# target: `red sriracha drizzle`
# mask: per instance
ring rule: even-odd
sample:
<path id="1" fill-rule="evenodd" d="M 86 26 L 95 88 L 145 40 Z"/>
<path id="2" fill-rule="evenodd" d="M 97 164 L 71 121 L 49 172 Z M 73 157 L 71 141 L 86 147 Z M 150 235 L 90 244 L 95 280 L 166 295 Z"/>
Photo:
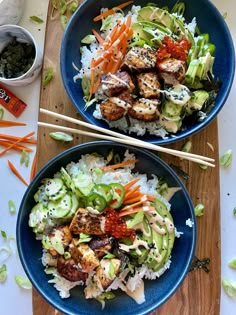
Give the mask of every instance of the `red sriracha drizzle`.
<path id="1" fill-rule="evenodd" d="M 159 47 L 157 51 L 158 53 L 158 61 L 160 61 L 166 58 L 171 58 L 169 57 L 175 58 L 182 61 L 187 61 L 187 58 L 188 52 L 191 47 L 191 43 L 184 37 L 180 38 L 175 42 L 171 37 L 167 36 L 165 36 L 163 41 L 162 46 Z"/>
<path id="2" fill-rule="evenodd" d="M 119 213 L 113 209 L 111 208 L 107 208 L 105 216 L 105 232 L 110 235 L 118 239 L 121 238 L 129 237 L 133 242 L 135 238 L 135 236 L 136 234 L 134 229 L 128 229 L 126 224 L 125 220 L 119 217 Z"/>

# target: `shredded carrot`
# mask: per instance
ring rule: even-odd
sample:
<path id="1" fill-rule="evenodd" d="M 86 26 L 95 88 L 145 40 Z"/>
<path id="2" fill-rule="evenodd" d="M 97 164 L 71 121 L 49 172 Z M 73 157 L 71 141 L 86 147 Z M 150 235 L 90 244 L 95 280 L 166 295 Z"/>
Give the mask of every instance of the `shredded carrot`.
<path id="1" fill-rule="evenodd" d="M 136 197 L 134 196 L 139 196 L 140 194 L 139 190 L 141 186 L 139 185 L 137 186 L 133 189 L 128 191 L 125 195 L 124 202 L 125 202 L 130 199 Z"/>
<path id="2" fill-rule="evenodd" d="M 16 168 L 10 160 L 8 160 L 8 165 L 10 169 L 26 186 L 28 186 L 28 184 Z"/>
<path id="3" fill-rule="evenodd" d="M 133 214 L 141 211 L 149 212 L 147 211 L 154 211 L 155 209 L 155 207 L 151 206 L 141 206 L 143 207 L 139 207 L 128 209 L 129 210 L 119 212 L 119 217 L 123 217 L 122 216 Z"/>
<path id="4" fill-rule="evenodd" d="M 104 40 L 101 36 L 96 30 L 92 29 L 92 31 L 99 43 L 102 44 L 104 43 Z"/>
<path id="5" fill-rule="evenodd" d="M 16 141 L 22 138 L 21 137 L 5 134 L 0 134 L 0 139 L 8 140 L 16 142 L 14 141 Z M 37 140 L 35 140 L 37 139 L 27 138 L 20 141 L 20 142 L 24 143 L 28 143 L 35 144 L 37 143 Z"/>
<path id="6" fill-rule="evenodd" d="M 129 5 L 133 3 L 135 1 L 128 1 L 124 3 L 112 8 L 113 9 L 110 9 L 102 13 L 94 18 L 93 21 L 95 21 L 95 22 L 107 17 L 107 16 L 111 15 L 115 13 L 121 9 L 124 8 Z"/>
<path id="7" fill-rule="evenodd" d="M 148 200 L 146 196 L 144 195 L 143 195 L 140 200 L 132 204 L 128 205 L 121 209 L 121 211 L 123 211 L 139 206 L 147 202 Z"/>
<path id="8" fill-rule="evenodd" d="M 155 197 L 151 195 L 147 194 L 144 194 L 140 192 L 136 192 L 131 196 L 133 197 L 128 198 L 123 201 L 124 204 L 131 204 L 139 201 L 144 195 L 146 196 L 148 201 L 154 201 Z"/>
<path id="9" fill-rule="evenodd" d="M 132 180 L 131 181 L 124 185 L 126 191 L 127 191 L 135 184 L 140 180 L 140 178 L 136 178 Z"/>
<path id="10" fill-rule="evenodd" d="M 14 142 L 5 149 L 4 150 L 0 152 L 0 156 L 2 156 L 13 147 L 15 147 L 13 146 L 20 142 L 27 138 L 28 138 L 35 134 L 35 132 L 31 132 L 29 133 L 28 134 L 24 136 L 19 138 L 18 140 Z"/>
<path id="11" fill-rule="evenodd" d="M 36 154 L 35 154 L 32 162 L 30 174 L 30 183 L 32 181 L 36 173 Z"/>
<path id="12" fill-rule="evenodd" d="M 106 171 L 113 170 L 119 168 L 120 168 L 131 165 L 132 164 L 134 164 L 139 160 L 135 159 L 134 160 L 130 160 L 116 164 L 106 166 L 101 168 L 102 171 Z"/>
<path id="13" fill-rule="evenodd" d="M 11 148 L 18 151 L 26 150 L 24 151 L 28 152 L 32 152 L 33 151 L 32 149 L 25 146 L 24 145 L 14 144 L 15 145 Z M 0 145 L 2 146 L 9 147 L 12 143 L 11 141 L 5 140 L 1 140 L 0 138 Z"/>
<path id="14" fill-rule="evenodd" d="M 0 127 L 5 127 L 20 126 L 26 126 L 26 123 L 18 122 L 11 121 L 5 120 L 0 120 Z"/>

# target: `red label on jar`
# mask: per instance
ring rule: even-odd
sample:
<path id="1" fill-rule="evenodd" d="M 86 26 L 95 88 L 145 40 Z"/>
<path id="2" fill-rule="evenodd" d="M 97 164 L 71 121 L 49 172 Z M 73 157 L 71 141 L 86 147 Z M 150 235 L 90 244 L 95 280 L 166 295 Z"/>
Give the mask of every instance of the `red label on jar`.
<path id="1" fill-rule="evenodd" d="M 1 105 L 12 114 L 16 117 L 19 117 L 20 115 L 26 107 L 27 105 L 15 95 L 10 91 L 6 88 L 0 84 L 0 105 Z"/>

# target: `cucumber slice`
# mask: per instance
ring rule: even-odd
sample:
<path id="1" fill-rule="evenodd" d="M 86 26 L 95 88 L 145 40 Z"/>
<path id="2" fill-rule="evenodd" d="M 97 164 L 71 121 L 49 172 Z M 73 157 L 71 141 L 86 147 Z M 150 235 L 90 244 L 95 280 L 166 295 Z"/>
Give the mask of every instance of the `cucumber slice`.
<path id="1" fill-rule="evenodd" d="M 37 203 L 31 210 L 29 217 L 29 226 L 34 228 L 35 227 L 39 224 L 41 224 L 43 220 L 47 218 L 48 210 L 42 203 Z"/>
<path id="2" fill-rule="evenodd" d="M 67 191 L 65 186 L 60 178 L 55 178 L 53 179 L 47 179 L 47 181 L 45 183 L 45 193 L 48 197 L 51 200 L 55 201 L 61 198 L 65 195 Z"/>
<path id="3" fill-rule="evenodd" d="M 78 195 L 83 195 L 87 196 L 91 191 L 94 186 L 94 184 L 91 176 L 87 175 L 89 174 L 79 173 L 81 174 L 77 174 L 72 177 L 72 180 L 74 184 L 76 191 L 80 194 Z"/>
<path id="4" fill-rule="evenodd" d="M 162 113 L 166 118 L 170 118 L 174 120 L 178 120 L 179 119 L 183 109 L 184 108 L 180 105 L 178 105 L 170 101 L 165 101 L 162 105 Z"/>
<path id="5" fill-rule="evenodd" d="M 70 211 L 72 207 L 72 200 L 70 195 L 69 194 L 65 194 L 60 200 L 56 201 L 50 201 L 48 204 L 48 209 L 50 217 L 54 219 L 57 219 L 65 217 Z"/>

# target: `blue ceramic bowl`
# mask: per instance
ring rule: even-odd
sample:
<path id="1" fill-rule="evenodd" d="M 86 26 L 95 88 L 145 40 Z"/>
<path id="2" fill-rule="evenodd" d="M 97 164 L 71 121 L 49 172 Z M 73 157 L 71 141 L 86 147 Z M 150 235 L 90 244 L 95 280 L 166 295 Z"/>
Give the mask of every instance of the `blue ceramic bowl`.
<path id="1" fill-rule="evenodd" d="M 193 0 L 184 0 L 186 7 L 185 16 L 188 23 L 196 16 L 197 23 L 202 33 L 208 33 L 210 36 L 210 41 L 214 43 L 216 47 L 215 57 L 214 72 L 215 78 L 219 78 L 222 83 L 215 105 L 210 112 L 205 120 L 187 126 L 185 130 L 177 132 L 174 137 L 170 136 L 164 139 L 151 135 L 147 135 L 140 137 L 145 141 L 160 144 L 165 144 L 177 141 L 185 138 L 201 130 L 209 124 L 217 115 L 224 105 L 230 91 L 234 76 L 235 68 L 235 59 L 233 42 L 228 28 L 222 16 L 211 2 L 207 0 L 191 1 Z M 80 7 L 72 17 L 65 31 L 62 43 L 60 59 L 61 74 L 64 86 L 71 101 L 83 118 L 90 123 L 105 128 L 109 128 L 105 121 L 94 119 L 92 114 L 94 109 L 90 108 L 84 111 L 84 106 L 83 93 L 81 88 L 81 84 L 78 80 L 75 84 L 73 78 L 77 72 L 72 65 L 72 61 L 78 67 L 80 67 L 80 43 L 82 38 L 91 33 L 92 28 L 98 30 L 99 22 L 93 22 L 93 18 L 100 13 L 100 8 L 108 6 L 108 2 L 103 0 L 100 0 L 98 5 L 96 0 L 86 0 Z M 156 0 L 151 2 L 157 3 L 159 7 L 166 6 L 173 7 L 177 0 Z M 148 0 L 135 0 L 133 4 L 143 6 L 147 4 Z M 123 2 L 118 0 L 111 0 L 109 3 L 110 8 Z M 133 137 L 138 137 L 134 133 Z M 113 129 L 121 133 L 121 131 Z"/>
<path id="2" fill-rule="evenodd" d="M 92 315 L 96 314 L 131 315 L 147 314 L 168 300 L 181 284 L 188 272 L 195 251 L 196 235 L 196 224 L 193 206 L 189 195 L 181 181 L 169 166 L 154 154 L 144 150 L 136 148 L 104 141 L 84 144 L 68 149 L 51 160 L 41 169 L 29 186 L 22 200 L 18 214 L 16 236 L 17 234 L 17 243 L 20 259 L 27 275 L 38 292 L 51 304 L 63 313 L 72 315 Z M 154 173 L 159 177 L 164 177 L 170 187 L 181 187 L 181 190 L 174 194 L 170 202 L 172 206 L 171 211 L 177 230 L 184 233 L 180 238 L 176 238 L 171 258 L 172 262 L 171 267 L 159 279 L 152 281 L 145 281 L 145 292 L 146 300 L 143 304 L 139 305 L 122 291 L 118 291 L 115 299 L 108 300 L 104 310 L 101 309 L 101 304 L 94 300 L 85 300 L 83 293 L 83 287 L 73 288 L 70 299 L 61 299 L 53 285 L 48 283 L 49 276 L 45 274 L 41 259 L 42 251 L 41 242 L 36 240 L 34 234 L 28 224 L 29 213 L 35 203 L 33 197 L 39 186 L 42 179 L 46 177 L 50 177 L 58 171 L 62 166 L 66 166 L 69 162 L 78 160 L 82 154 L 97 152 L 105 157 L 112 148 L 115 153 L 123 154 L 128 148 L 130 152 L 135 154 L 138 160 L 136 170 L 141 173 L 145 173 L 149 176 Z M 194 223 L 192 229 L 184 223 L 190 218 Z"/>

